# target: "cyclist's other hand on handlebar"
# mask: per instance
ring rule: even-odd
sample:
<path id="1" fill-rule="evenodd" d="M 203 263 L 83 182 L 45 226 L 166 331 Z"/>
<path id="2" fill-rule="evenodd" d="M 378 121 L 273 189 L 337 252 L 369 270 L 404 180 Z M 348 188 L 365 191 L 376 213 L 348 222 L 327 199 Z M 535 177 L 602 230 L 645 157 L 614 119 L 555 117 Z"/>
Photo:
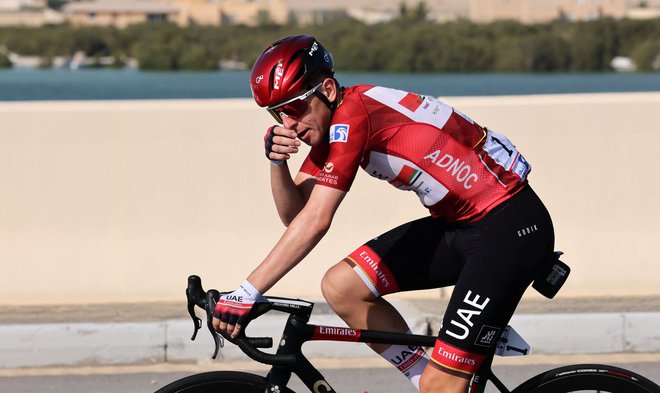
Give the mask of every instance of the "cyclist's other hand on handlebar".
<path id="1" fill-rule="evenodd" d="M 216 331 L 229 333 L 232 338 L 237 338 L 241 330 L 249 321 L 247 317 L 254 304 L 259 301 L 267 301 L 261 294 L 249 281 L 245 280 L 243 284 L 237 289 L 231 293 L 222 295 L 219 299 L 214 309 L 213 316 L 213 326 Z"/>
<path id="2" fill-rule="evenodd" d="M 298 152 L 298 146 L 300 146 L 300 142 L 296 138 L 297 135 L 295 131 L 279 126 L 271 126 L 267 131 L 264 137 L 265 147 L 265 155 L 274 164 L 279 165 L 290 158 L 290 154 L 294 154 Z"/>

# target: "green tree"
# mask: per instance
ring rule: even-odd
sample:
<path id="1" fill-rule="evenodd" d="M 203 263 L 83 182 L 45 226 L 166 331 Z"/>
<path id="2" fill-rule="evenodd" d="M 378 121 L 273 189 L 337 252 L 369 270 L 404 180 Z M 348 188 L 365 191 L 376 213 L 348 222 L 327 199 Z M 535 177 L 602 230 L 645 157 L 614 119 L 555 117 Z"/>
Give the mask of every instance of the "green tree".
<path id="1" fill-rule="evenodd" d="M 422 21 L 428 19 L 429 10 L 427 5 L 425 1 L 421 1 L 417 3 L 417 5 L 410 9 L 405 1 L 404 1 L 399 4 L 399 18 L 401 19 L 413 21 Z"/>
<path id="2" fill-rule="evenodd" d="M 656 40 L 646 40 L 637 45 L 631 52 L 630 56 L 640 71 L 660 71 L 660 41 Z"/>
<path id="3" fill-rule="evenodd" d="M 453 72 L 503 71 L 507 72 L 590 71 L 609 71 L 609 63 L 614 56 L 625 55 L 633 57 L 643 70 L 653 67 L 655 48 L 652 42 L 660 42 L 660 19 L 642 21 L 604 19 L 586 22 L 557 21 L 545 24 L 527 25 L 511 21 L 500 21 L 489 24 L 476 24 L 461 20 L 439 24 L 427 20 L 428 9 L 424 1 L 412 6 L 400 3 L 401 16 L 389 22 L 370 25 L 349 18 L 301 28 L 293 23 L 280 27 L 268 22 L 255 27 L 241 26 L 194 26 L 183 28 L 167 23 L 143 23 L 120 29 L 100 27 L 77 27 L 67 24 L 37 28 L 9 27 L 0 29 L 0 44 L 21 55 L 35 55 L 43 57 L 46 63 L 56 56 L 72 55 L 79 50 L 92 57 L 113 56 L 119 64 L 128 57 L 139 59 L 142 69 L 215 69 L 219 60 L 228 59 L 245 62 L 250 66 L 269 43 L 286 35 L 303 33 L 314 34 L 333 52 L 337 71 Z"/>
<path id="4" fill-rule="evenodd" d="M 572 69 L 576 71 L 601 71 L 609 69 L 609 64 L 612 58 L 619 54 L 619 45 L 617 27 L 616 22 L 611 19 L 603 19 L 591 22 L 581 22 L 576 24 L 571 39 L 572 39 L 571 52 Z"/>
<path id="5" fill-rule="evenodd" d="M 257 25 L 261 26 L 265 26 L 272 25 L 273 23 L 270 13 L 267 9 L 262 9 L 257 12 Z"/>
<path id="6" fill-rule="evenodd" d="M 177 65 L 180 69 L 193 70 L 214 70 L 218 68 L 218 59 L 216 58 L 209 57 L 205 49 L 201 46 L 191 46 L 183 49 L 177 60 Z"/>
<path id="7" fill-rule="evenodd" d="M 7 55 L 1 51 L 0 52 L 0 68 L 11 68 L 12 66 L 12 64 Z"/>

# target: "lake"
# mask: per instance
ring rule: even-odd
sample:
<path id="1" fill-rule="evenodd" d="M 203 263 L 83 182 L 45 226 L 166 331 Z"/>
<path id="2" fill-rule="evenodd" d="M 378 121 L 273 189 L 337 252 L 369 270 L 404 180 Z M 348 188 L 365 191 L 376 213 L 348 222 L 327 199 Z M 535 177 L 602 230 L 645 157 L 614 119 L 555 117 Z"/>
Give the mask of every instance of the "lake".
<path id="1" fill-rule="evenodd" d="M 244 71 L 188 72 L 150 72 L 125 69 L 88 69 L 80 70 L 44 69 L 10 69 L 0 71 L 0 101 L 69 100 L 175 99 L 246 98 L 251 97 L 247 80 L 250 72 Z M 583 73 L 531 74 L 404 74 L 380 73 L 338 73 L 337 77 L 342 84 L 348 86 L 361 83 L 380 85 L 436 96 L 472 96 L 583 93 L 660 91 L 660 73 Z"/>

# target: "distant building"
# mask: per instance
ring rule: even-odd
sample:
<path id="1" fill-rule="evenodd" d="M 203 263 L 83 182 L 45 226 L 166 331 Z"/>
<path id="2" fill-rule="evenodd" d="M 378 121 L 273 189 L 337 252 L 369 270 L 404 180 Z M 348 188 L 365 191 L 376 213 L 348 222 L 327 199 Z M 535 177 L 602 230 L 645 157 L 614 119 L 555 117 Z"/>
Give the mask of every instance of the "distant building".
<path id="1" fill-rule="evenodd" d="M 627 18 L 641 20 L 645 19 L 649 19 L 660 18 L 660 6 L 656 7 L 650 7 L 644 3 L 644 6 L 640 6 L 628 8 L 626 15 Z"/>
<path id="2" fill-rule="evenodd" d="M 469 0 L 469 19 L 478 23 L 488 23 L 496 20 L 507 19 L 515 20 L 524 23 L 540 23 L 560 19 L 572 21 L 579 21 L 592 20 L 604 17 L 623 18 L 626 14 L 628 0 Z"/>
<path id="3" fill-rule="evenodd" d="M 146 0 L 96 0 L 92 1 L 86 1 L 69 3 L 62 7 L 62 11 L 67 21 L 79 26 L 114 26 L 119 28 L 123 28 L 131 24 L 158 21 L 168 21 L 175 22 L 178 20 L 180 9 L 171 3 Z"/>
<path id="4" fill-rule="evenodd" d="M 61 23 L 63 19 L 60 14 L 47 8 L 45 0 L 0 0 L 0 26 L 15 26 L 38 27 L 47 24 L 56 24 Z"/>
<path id="5" fill-rule="evenodd" d="M 183 26 L 204 25 L 242 24 L 252 26 L 264 23 L 283 24 L 288 22 L 289 14 L 288 8 L 282 0 L 93 0 L 67 3 L 62 9 L 65 19 L 76 25 L 97 25 L 112 26 L 123 28 L 131 24 L 155 21 L 167 21 Z"/>
<path id="6" fill-rule="evenodd" d="M 290 15 L 289 8 L 284 0 L 217 0 L 222 17 L 222 24 L 239 24 L 251 26 L 268 23 L 279 24 L 279 25 L 288 23 Z"/>
<path id="7" fill-rule="evenodd" d="M 295 24 L 303 26 L 326 23 L 334 20 L 351 18 L 369 24 L 388 22 L 400 15 L 402 5 L 412 10 L 423 1 L 428 19 L 439 23 L 461 19 L 482 23 L 489 23 L 503 18 L 525 23 L 541 23 L 559 19 L 574 21 L 592 20 L 603 17 L 643 19 L 660 17 L 660 0 L 425 0 L 332 0 L 106 0 L 72 0 L 61 8 L 61 14 L 46 8 L 47 0 L 0 0 L 0 26 L 16 25 L 37 26 L 68 21 L 75 25 L 89 25 L 125 27 L 131 24 L 153 21 L 168 21 L 184 27 L 194 25 L 226 25 Z"/>
<path id="8" fill-rule="evenodd" d="M 45 8 L 47 3 L 46 0 L 0 0 L 0 12 L 11 11 L 16 11 L 30 9 L 41 9 Z"/>
<path id="9" fill-rule="evenodd" d="M 343 16 L 352 18 L 367 24 L 387 22 L 399 16 L 402 4 L 409 8 L 416 8 L 421 1 L 413 0 L 381 0 L 377 2 L 369 0 L 339 0 L 325 1 L 293 0 L 284 0 L 284 2 L 301 25 L 307 25 L 322 22 Z M 437 22 L 468 18 L 468 9 L 467 0 L 430 0 L 423 3 L 428 11 L 428 19 Z"/>
<path id="10" fill-rule="evenodd" d="M 179 11 L 176 22 L 179 26 L 202 25 L 220 25 L 222 22 L 222 13 L 218 3 L 204 0 L 171 0 L 171 4 L 177 7 Z"/>

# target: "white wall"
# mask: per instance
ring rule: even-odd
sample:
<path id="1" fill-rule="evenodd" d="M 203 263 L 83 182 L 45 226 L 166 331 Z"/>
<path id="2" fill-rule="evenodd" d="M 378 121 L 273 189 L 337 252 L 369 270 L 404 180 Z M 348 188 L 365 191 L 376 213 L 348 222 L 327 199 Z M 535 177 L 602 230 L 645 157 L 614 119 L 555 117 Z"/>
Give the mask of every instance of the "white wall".
<path id="1" fill-rule="evenodd" d="M 0 304 L 89 303 L 153 300 L 182 300 L 188 273 L 201 274 L 206 285 L 231 291 L 268 252 L 283 230 L 270 199 L 268 164 L 263 156 L 263 132 L 272 119 L 249 100 L 205 100 L 201 101 L 141 101 L 0 103 L 0 297 Z M 566 252 L 565 259 L 574 270 L 562 296 L 660 294 L 660 279 L 656 267 L 660 257 L 660 191 L 654 153 L 660 142 L 660 93 L 497 97 L 452 97 L 445 99 L 482 124 L 508 136 L 534 166 L 529 180 L 547 205 L 555 221 L 558 248 Z M 414 194 L 402 192 L 361 172 L 325 239 L 310 256 L 269 293 L 320 299 L 318 284 L 324 271 L 366 240 L 400 223 L 426 214 Z M 415 296 L 438 296 L 439 291 L 428 291 Z"/>

